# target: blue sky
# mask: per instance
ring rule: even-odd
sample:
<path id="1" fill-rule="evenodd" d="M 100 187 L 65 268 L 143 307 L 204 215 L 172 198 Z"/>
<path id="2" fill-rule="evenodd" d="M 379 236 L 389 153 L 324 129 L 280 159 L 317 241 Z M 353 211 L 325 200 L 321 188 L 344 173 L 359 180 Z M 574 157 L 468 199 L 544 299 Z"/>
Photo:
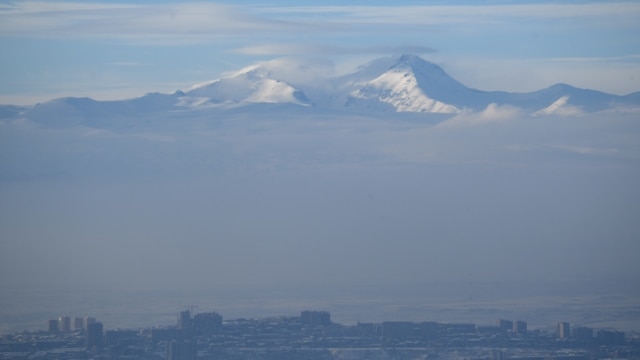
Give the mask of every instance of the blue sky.
<path id="1" fill-rule="evenodd" d="M 347 71 L 372 58 L 406 52 L 417 53 L 439 64 L 460 81 L 470 86 L 487 90 L 530 91 L 560 82 L 620 94 L 640 91 L 640 42 L 636 39 L 640 30 L 640 2 L 574 2 L 456 1 L 395 1 L 392 6 L 386 1 L 245 1 L 241 2 L 167 1 L 1 1 L 0 9 L 0 103 L 29 104 L 61 96 L 89 96 L 100 99 L 114 99 L 138 96 L 150 91 L 170 92 L 218 77 L 223 73 L 257 62 L 284 56 L 326 58 L 335 63 L 335 73 Z"/>

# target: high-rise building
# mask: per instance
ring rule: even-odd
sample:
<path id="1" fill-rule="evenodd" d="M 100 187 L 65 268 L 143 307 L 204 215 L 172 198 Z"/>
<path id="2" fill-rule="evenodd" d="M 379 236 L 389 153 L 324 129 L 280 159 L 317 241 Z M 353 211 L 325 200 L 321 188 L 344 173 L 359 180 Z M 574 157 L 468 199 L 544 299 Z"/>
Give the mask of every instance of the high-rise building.
<path id="1" fill-rule="evenodd" d="M 584 327 L 574 327 L 572 330 L 572 337 L 581 340 L 593 340 L 594 335 L 593 330 L 592 328 Z"/>
<path id="2" fill-rule="evenodd" d="M 167 360 L 196 360 L 197 356 L 197 348 L 195 342 L 187 341 L 171 341 L 167 343 Z"/>
<path id="3" fill-rule="evenodd" d="M 71 332 L 71 318 L 67 316 L 60 316 L 58 320 L 59 322 L 59 330 L 62 332 L 66 333 Z"/>
<path id="4" fill-rule="evenodd" d="M 93 322 L 88 325 L 86 329 L 86 344 L 88 349 L 91 349 L 95 347 L 98 348 L 102 347 L 103 343 L 103 324 L 99 322 Z"/>
<path id="5" fill-rule="evenodd" d="M 178 316 L 178 322 L 177 327 L 180 329 L 186 329 L 191 327 L 192 323 L 192 321 L 189 310 L 185 310 L 185 311 L 180 312 Z"/>
<path id="6" fill-rule="evenodd" d="M 569 338 L 571 333 L 570 330 L 570 324 L 567 322 L 559 322 L 557 326 L 557 334 L 558 338 L 560 338 L 564 339 Z"/>
<path id="7" fill-rule="evenodd" d="M 512 330 L 513 328 L 513 321 L 501 319 L 499 320 L 497 320 L 497 325 L 501 330 L 505 331 Z"/>
<path id="8" fill-rule="evenodd" d="M 84 323 L 83 318 L 79 317 L 75 317 L 73 320 L 73 329 L 76 330 L 83 330 L 84 328 Z"/>
<path id="9" fill-rule="evenodd" d="M 85 330 L 87 330 L 89 325 L 96 322 L 96 319 L 92 317 L 85 317 L 83 321 L 83 326 Z"/>
<path id="10" fill-rule="evenodd" d="M 222 328 L 222 317 L 219 313 L 211 312 L 209 313 L 204 313 L 196 314 L 193 318 L 193 326 L 195 330 L 198 334 L 209 334 L 214 332 Z"/>
<path id="11" fill-rule="evenodd" d="M 513 323 L 513 331 L 514 333 L 523 334 L 527 332 L 527 322 L 525 321 L 518 320 Z"/>
<path id="12" fill-rule="evenodd" d="M 56 319 L 49 319 L 47 323 L 47 331 L 50 333 L 57 333 L 60 331 L 59 326 L 59 321 Z"/>

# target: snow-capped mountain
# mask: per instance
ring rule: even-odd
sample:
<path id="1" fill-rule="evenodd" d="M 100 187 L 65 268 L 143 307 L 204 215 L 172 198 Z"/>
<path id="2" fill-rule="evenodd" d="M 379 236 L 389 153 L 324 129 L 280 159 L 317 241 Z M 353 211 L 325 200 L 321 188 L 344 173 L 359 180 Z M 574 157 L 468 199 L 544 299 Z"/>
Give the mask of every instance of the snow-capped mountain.
<path id="1" fill-rule="evenodd" d="M 311 105 L 303 91 L 298 89 L 284 81 L 273 77 L 272 73 L 263 65 L 252 65 L 226 77 L 196 85 L 184 94 L 181 104 L 216 104 L 223 103 L 232 104 L 255 103 L 288 103 L 300 105 Z"/>
<path id="2" fill-rule="evenodd" d="M 492 104 L 515 106 L 539 114 L 560 114 L 564 115 L 605 110 L 617 106 L 640 106 L 638 92 L 623 97 L 592 90 L 579 89 L 565 84 L 557 84 L 538 91 L 527 93 L 512 93 L 501 91 L 483 91 L 467 87 L 451 77 L 439 66 L 414 55 L 402 55 L 396 58 L 376 60 L 355 73 L 342 79 L 349 94 L 344 105 L 378 110 L 441 113 L 455 113 L 465 110 L 481 110 Z"/>
<path id="3" fill-rule="evenodd" d="M 403 55 L 396 57 L 382 58 L 372 61 L 351 74 L 334 78 L 321 77 L 327 70 L 314 71 L 313 66 L 326 67 L 326 62 L 293 63 L 288 60 L 276 60 L 250 66 L 212 81 L 199 84 L 186 91 L 177 91 L 171 94 L 152 93 L 138 98 L 116 101 L 98 101 L 88 98 L 61 98 L 30 107 L 0 106 L 0 117 L 22 116 L 44 123 L 62 122 L 69 123 L 89 123 L 117 119 L 150 117 L 159 112 L 181 113 L 192 110 L 228 111 L 232 109 L 246 109 L 251 112 L 257 107 L 279 107 L 307 109 L 314 111 L 324 110 L 358 112 L 405 112 L 454 114 L 464 111 L 482 111 L 492 104 L 513 106 L 535 115 L 568 115 L 622 108 L 640 109 L 640 92 L 622 96 L 614 95 L 592 90 L 580 89 L 564 84 L 557 84 L 541 90 L 527 93 L 513 93 L 501 91 L 485 91 L 469 88 L 450 76 L 439 66 L 414 55 Z"/>
<path id="4" fill-rule="evenodd" d="M 365 78 L 365 82 L 349 80 L 354 88 L 349 94 L 346 105 L 401 112 L 417 112 L 456 113 L 462 110 L 451 103 L 454 95 L 466 91 L 465 87 L 446 74 L 442 69 L 435 65 L 427 62 L 416 56 L 410 55 L 402 55 L 379 74 L 372 70 L 379 66 L 378 62 L 362 70 L 354 78 Z M 372 74 L 375 78 L 367 80 L 365 74 Z"/>

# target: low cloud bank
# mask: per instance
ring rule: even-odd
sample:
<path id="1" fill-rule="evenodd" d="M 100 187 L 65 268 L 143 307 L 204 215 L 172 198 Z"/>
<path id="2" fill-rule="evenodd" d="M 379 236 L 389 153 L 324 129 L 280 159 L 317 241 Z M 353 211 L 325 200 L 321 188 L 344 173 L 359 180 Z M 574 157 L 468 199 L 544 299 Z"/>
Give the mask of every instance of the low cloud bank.
<path id="1" fill-rule="evenodd" d="M 0 283 L 55 286 L 90 281 L 98 287 L 114 283 L 163 289 L 170 282 L 190 287 L 205 283 L 220 289 L 275 287 L 292 293 L 309 284 L 323 284 L 323 296 L 338 296 L 332 289 L 382 288 L 413 289 L 416 273 L 422 281 L 465 281 L 471 273 L 477 281 L 502 281 L 558 279 L 558 269 L 543 264 L 563 264 L 562 280 L 609 278 L 622 274 L 640 276 L 637 264 L 640 200 L 637 185 L 640 180 L 640 128 L 635 115 L 558 117 L 527 117 L 514 108 L 492 105 L 482 111 L 446 117 L 424 114 L 386 114 L 373 116 L 297 113 L 276 110 L 227 112 L 214 117 L 205 112 L 158 117 L 146 124 L 139 119 L 129 119 L 138 126 L 108 130 L 73 125 L 62 128 L 47 128 L 26 120 L 4 119 L 0 126 L 0 235 L 3 250 L 0 257 Z M 60 265 L 60 258 L 79 259 L 73 266 Z"/>

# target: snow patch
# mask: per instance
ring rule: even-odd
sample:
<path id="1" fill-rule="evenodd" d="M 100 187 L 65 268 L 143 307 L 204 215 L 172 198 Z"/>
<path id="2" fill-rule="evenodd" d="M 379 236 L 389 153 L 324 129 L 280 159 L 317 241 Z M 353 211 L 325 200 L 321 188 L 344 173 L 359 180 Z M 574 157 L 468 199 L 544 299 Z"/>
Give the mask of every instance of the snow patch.
<path id="1" fill-rule="evenodd" d="M 583 112 L 579 107 L 568 104 L 569 96 L 562 96 L 550 105 L 544 109 L 534 112 L 533 115 L 536 116 L 553 115 L 568 116 L 579 115 L 583 113 Z"/>
<path id="2" fill-rule="evenodd" d="M 180 97 L 178 101 L 177 106 L 192 108 L 204 107 L 207 106 L 212 106 L 212 105 L 209 98 L 205 97 L 183 96 L 181 97 Z"/>

